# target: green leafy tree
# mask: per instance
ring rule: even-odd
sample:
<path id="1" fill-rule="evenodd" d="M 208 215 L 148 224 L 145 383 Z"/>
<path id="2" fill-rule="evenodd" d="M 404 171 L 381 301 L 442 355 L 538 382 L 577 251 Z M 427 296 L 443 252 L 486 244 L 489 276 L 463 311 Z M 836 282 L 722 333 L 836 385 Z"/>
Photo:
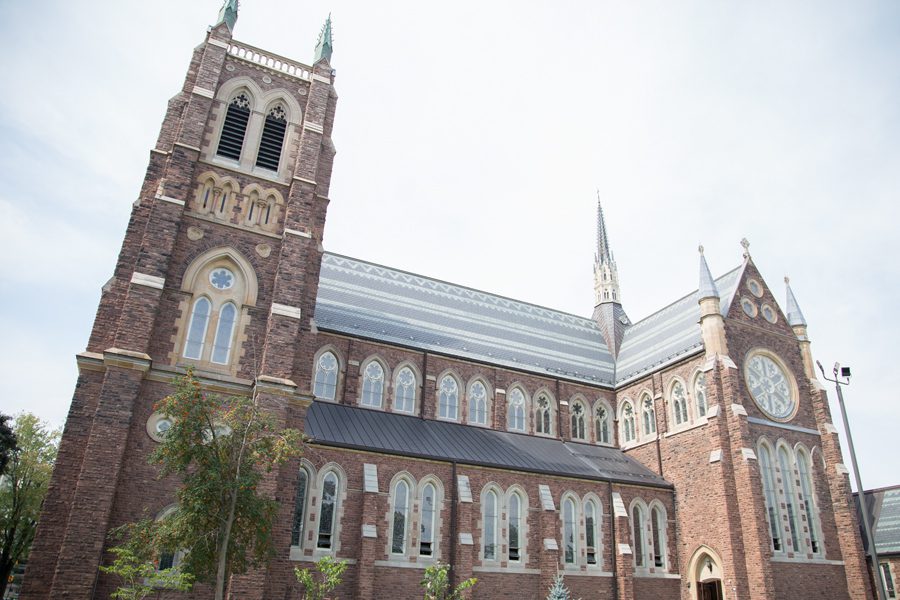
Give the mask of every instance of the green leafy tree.
<path id="1" fill-rule="evenodd" d="M 295 575 L 304 589 L 304 600 L 324 600 L 327 594 L 341 584 L 343 574 L 347 567 L 346 560 L 336 560 L 329 556 L 325 556 L 316 562 L 315 573 L 307 569 L 295 568 Z"/>
<path id="2" fill-rule="evenodd" d="M 176 493 L 177 507 L 168 517 L 158 522 L 157 550 L 177 548 L 187 550 L 179 566 L 183 572 L 214 585 L 214 600 L 222 600 L 228 577 L 264 563 L 273 555 L 271 533 L 278 506 L 275 500 L 260 492 L 259 486 L 264 476 L 281 463 L 301 453 L 302 437 L 298 430 L 281 428 L 273 412 L 262 406 L 259 396 L 222 398 L 204 392 L 190 370 L 177 384 L 175 393 L 162 400 L 155 408 L 171 420 L 171 427 L 149 460 L 160 466 L 160 476 L 177 475 L 183 483 Z"/>
<path id="3" fill-rule="evenodd" d="M 563 580 L 563 575 L 558 573 L 553 584 L 550 588 L 548 593 L 547 600 L 572 600 L 569 590 L 565 586 Z"/>
<path id="4" fill-rule="evenodd" d="M 477 578 L 471 578 L 464 581 L 451 590 L 449 578 L 449 566 L 441 563 L 437 563 L 426 568 L 424 577 L 421 583 L 424 589 L 424 600 L 461 600 L 465 591 L 474 586 L 477 582 Z"/>
<path id="5" fill-rule="evenodd" d="M 121 586 L 109 596 L 114 600 L 142 600 L 161 588 L 183 591 L 190 590 L 194 577 L 175 568 L 158 570 L 156 547 L 160 544 L 157 539 L 158 529 L 152 520 L 145 519 L 136 523 L 123 526 L 112 531 L 110 537 L 122 543 L 109 550 L 116 557 L 111 565 L 99 567 L 102 572 L 116 576 L 121 580 Z"/>
<path id="6" fill-rule="evenodd" d="M 13 428 L 15 447 L 10 454 L 5 473 L 0 480 L 0 598 L 4 594 L 11 573 L 17 562 L 26 559 L 32 543 L 40 511 L 47 489 L 56 457 L 60 432 L 49 428 L 34 415 L 22 412 L 15 419 Z"/>
<path id="7" fill-rule="evenodd" d="M 0 413 L 0 477 L 4 473 L 9 460 L 13 452 L 16 448 L 16 436 L 9 424 L 11 417 Z"/>

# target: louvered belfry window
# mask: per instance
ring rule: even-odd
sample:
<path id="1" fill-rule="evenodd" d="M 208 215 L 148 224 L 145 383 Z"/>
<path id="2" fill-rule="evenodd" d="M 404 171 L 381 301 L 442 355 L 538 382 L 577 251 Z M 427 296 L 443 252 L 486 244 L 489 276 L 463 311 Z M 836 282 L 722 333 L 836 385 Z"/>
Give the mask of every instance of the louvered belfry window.
<path id="1" fill-rule="evenodd" d="M 240 93 L 232 99 L 228 107 L 217 152 L 217 155 L 239 161 L 250 113 L 250 105 L 248 97 L 244 93 Z"/>
<path id="2" fill-rule="evenodd" d="M 286 112 L 282 106 L 277 105 L 269 111 L 266 117 L 257 158 L 256 166 L 277 171 L 286 130 Z"/>

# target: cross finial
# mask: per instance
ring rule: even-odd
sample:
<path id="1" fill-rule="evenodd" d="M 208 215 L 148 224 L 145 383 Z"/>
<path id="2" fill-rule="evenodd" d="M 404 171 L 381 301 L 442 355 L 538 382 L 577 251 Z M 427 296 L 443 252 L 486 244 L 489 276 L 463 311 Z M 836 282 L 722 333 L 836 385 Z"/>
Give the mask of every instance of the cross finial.
<path id="1" fill-rule="evenodd" d="M 701 255 L 705 254 L 704 253 L 704 247 L 701 243 L 698 247 L 698 250 Z"/>
<path id="2" fill-rule="evenodd" d="M 750 244 L 746 237 L 745 237 L 741 239 L 740 243 L 744 250 L 743 254 L 743 258 L 747 259 L 750 257 L 749 248 Z"/>
<path id="3" fill-rule="evenodd" d="M 784 278 L 784 282 L 787 286 L 788 285 L 790 284 L 790 280 L 788 276 L 785 276 Z"/>

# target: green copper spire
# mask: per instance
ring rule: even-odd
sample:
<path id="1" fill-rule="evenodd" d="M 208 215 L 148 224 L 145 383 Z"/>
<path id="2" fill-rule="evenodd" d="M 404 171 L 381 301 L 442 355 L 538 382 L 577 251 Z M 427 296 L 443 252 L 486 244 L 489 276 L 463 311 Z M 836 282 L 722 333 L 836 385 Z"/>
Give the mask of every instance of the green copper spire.
<path id="1" fill-rule="evenodd" d="M 315 50 L 315 56 L 314 63 L 324 59 L 330 61 L 333 49 L 332 32 L 331 16 L 330 12 L 320 33 Z"/>
<path id="2" fill-rule="evenodd" d="M 238 15 L 238 0 L 226 0 L 220 10 L 216 25 L 224 22 L 228 26 L 229 31 L 233 31 Z"/>

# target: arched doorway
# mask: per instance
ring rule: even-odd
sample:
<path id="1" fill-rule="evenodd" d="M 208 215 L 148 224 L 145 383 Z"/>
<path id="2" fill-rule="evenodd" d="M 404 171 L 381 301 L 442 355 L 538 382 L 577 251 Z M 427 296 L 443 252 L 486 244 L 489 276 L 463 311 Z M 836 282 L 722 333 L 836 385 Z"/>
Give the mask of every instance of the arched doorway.
<path id="1" fill-rule="evenodd" d="M 694 554 L 689 564 L 689 572 L 691 579 L 691 586 L 694 592 L 691 599 L 698 600 L 725 600 L 722 576 L 721 559 L 715 551 L 705 546 L 701 546 Z"/>

